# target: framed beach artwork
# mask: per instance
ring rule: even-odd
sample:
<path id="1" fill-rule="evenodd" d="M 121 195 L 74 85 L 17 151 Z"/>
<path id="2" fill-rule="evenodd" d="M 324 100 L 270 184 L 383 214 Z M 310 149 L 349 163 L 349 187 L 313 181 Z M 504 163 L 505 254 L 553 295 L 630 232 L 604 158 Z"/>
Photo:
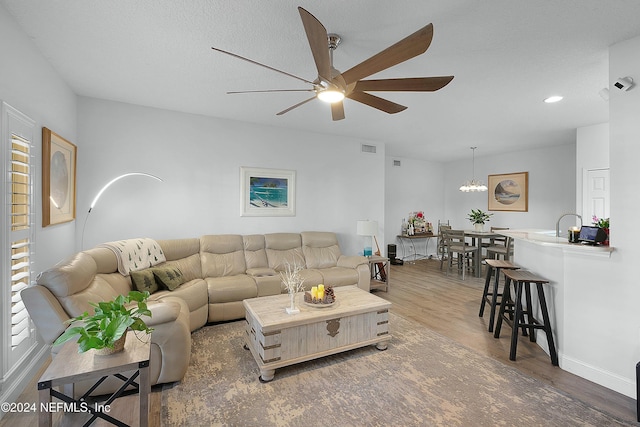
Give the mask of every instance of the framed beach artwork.
<path id="1" fill-rule="evenodd" d="M 292 170 L 283 170 L 259 168 L 241 167 L 240 185 L 241 205 L 241 216 L 295 216 L 295 186 L 296 172 Z"/>
<path id="2" fill-rule="evenodd" d="M 491 175 L 488 176 L 488 210 L 493 211 L 507 211 L 528 212 L 528 172 L 520 172 L 507 174 Z"/>
<path id="3" fill-rule="evenodd" d="M 75 220 L 76 208 L 76 162 L 77 150 L 75 145 L 43 126 L 42 131 L 42 185 L 43 227 Z"/>

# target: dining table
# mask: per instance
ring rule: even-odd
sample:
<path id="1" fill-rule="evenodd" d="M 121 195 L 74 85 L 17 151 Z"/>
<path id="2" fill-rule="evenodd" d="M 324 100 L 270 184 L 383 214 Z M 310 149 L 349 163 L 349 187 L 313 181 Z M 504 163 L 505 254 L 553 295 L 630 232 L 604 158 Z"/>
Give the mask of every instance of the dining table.
<path id="1" fill-rule="evenodd" d="M 494 232 L 488 231 L 464 230 L 465 237 L 470 237 L 472 241 L 471 245 L 476 247 L 475 255 L 473 260 L 474 266 L 474 273 L 475 277 L 481 277 L 482 248 L 482 244 L 484 240 L 488 240 L 497 238 L 503 235 Z"/>

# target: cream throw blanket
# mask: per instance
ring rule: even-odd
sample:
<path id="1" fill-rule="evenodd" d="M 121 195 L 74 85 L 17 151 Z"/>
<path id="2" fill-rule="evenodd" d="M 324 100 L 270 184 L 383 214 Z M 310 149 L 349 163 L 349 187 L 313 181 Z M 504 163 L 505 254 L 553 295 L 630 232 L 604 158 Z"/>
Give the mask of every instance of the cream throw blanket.
<path id="1" fill-rule="evenodd" d="M 97 246 L 107 248 L 113 251 L 117 257 L 118 265 L 118 271 L 127 277 L 131 271 L 136 271 L 148 268 L 166 261 L 165 256 L 160 246 L 155 240 L 148 238 L 136 238 L 105 243 Z"/>

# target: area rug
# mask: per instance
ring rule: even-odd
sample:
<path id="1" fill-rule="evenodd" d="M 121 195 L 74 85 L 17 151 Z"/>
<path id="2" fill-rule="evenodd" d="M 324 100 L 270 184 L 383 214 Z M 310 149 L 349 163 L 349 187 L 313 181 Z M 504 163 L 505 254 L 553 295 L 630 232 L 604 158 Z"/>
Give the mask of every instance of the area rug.
<path id="1" fill-rule="evenodd" d="M 259 370 L 250 352 L 243 348 L 244 321 L 208 326 L 193 333 L 192 357 L 184 381 L 165 386 L 162 392 L 162 426 L 341 426 L 599 426 L 621 426 L 632 425 L 608 415 L 506 365 L 475 352 L 414 322 L 390 313 L 390 330 L 393 336 L 386 351 L 380 351 L 371 346 L 276 370 L 275 380 L 263 384 L 258 381 Z"/>

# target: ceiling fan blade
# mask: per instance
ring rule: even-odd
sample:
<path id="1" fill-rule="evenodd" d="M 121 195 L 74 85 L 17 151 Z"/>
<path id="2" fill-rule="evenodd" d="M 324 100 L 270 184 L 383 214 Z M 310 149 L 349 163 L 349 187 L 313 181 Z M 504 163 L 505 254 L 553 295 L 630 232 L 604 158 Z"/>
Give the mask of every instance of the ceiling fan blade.
<path id="1" fill-rule="evenodd" d="M 453 76 L 443 76 L 439 77 L 402 78 L 394 79 L 368 80 L 361 80 L 356 83 L 354 90 L 359 91 L 418 91 L 423 92 L 436 91 L 442 88 L 452 81 Z"/>
<path id="2" fill-rule="evenodd" d="M 294 75 L 289 73 L 258 62 L 224 50 L 213 47 L 211 48 L 214 50 L 234 57 L 271 70 L 288 76 L 304 82 L 312 85 L 316 88 L 317 84 L 308 80 Z"/>
<path id="3" fill-rule="evenodd" d="M 332 118 L 333 121 L 343 120 L 345 118 L 344 109 L 344 105 L 342 101 L 340 101 L 331 104 L 331 108 Z"/>
<path id="4" fill-rule="evenodd" d="M 319 77 L 328 82 L 331 78 L 331 64 L 328 45 L 328 37 L 326 29 L 320 21 L 302 7 L 298 8 L 307 37 L 318 72 Z"/>
<path id="5" fill-rule="evenodd" d="M 233 94 L 254 93 L 263 93 L 284 92 L 314 92 L 314 90 L 312 89 L 278 89 L 276 90 L 258 90 L 236 91 L 229 91 L 225 93 L 229 94 Z"/>
<path id="6" fill-rule="evenodd" d="M 347 95 L 348 98 L 385 112 L 392 114 L 400 112 L 406 109 L 408 107 L 387 100 L 364 92 L 358 92 L 354 91 Z"/>
<path id="7" fill-rule="evenodd" d="M 431 23 L 400 41 L 357 65 L 348 70 L 342 74 L 347 84 L 352 83 L 376 73 L 408 60 L 423 53 L 428 49 L 433 37 L 433 26 Z"/>
<path id="8" fill-rule="evenodd" d="M 308 99 L 294 105 L 284 110 L 277 113 L 276 115 L 282 115 L 302 105 L 315 99 L 316 99 L 315 95 L 314 97 Z"/>

